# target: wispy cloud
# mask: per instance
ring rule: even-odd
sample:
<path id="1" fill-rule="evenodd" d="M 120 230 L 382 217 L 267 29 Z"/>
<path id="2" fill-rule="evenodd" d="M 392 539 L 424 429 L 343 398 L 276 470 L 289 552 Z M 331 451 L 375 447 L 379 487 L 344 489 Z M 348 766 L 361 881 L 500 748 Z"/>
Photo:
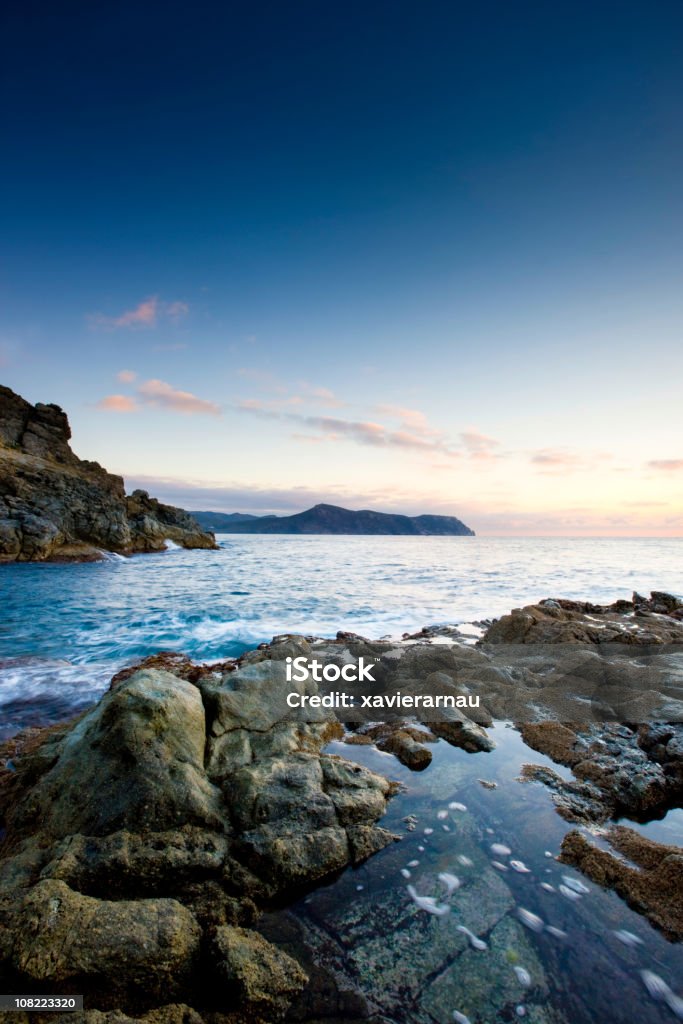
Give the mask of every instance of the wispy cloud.
<path id="1" fill-rule="evenodd" d="M 460 439 L 462 444 L 470 457 L 475 460 L 483 461 L 502 457 L 500 442 L 489 436 L 474 430 L 470 430 L 460 433 Z"/>
<path id="2" fill-rule="evenodd" d="M 282 420 L 308 428 L 321 434 L 324 440 L 336 442 L 347 440 L 366 446 L 382 448 L 393 448 L 431 453 L 437 452 L 457 458 L 460 454 L 439 437 L 426 436 L 422 430 L 394 429 L 380 423 L 368 420 L 353 420 L 336 417 L 307 415 L 268 408 L 256 400 L 251 399 L 239 403 L 237 410 L 265 418 Z M 296 434 L 297 440 L 301 436 Z"/>
<path id="3" fill-rule="evenodd" d="M 134 399 L 128 396 L 120 394 L 113 394 L 101 399 L 96 405 L 97 408 L 104 411 L 119 413 L 131 413 L 137 411 L 138 407 Z"/>
<path id="4" fill-rule="evenodd" d="M 162 319 L 176 323 L 189 312 L 189 306 L 184 302 L 178 300 L 170 302 L 162 302 L 157 294 L 144 299 L 133 308 L 125 311 L 117 316 L 108 316 L 101 313 L 89 314 L 87 318 L 91 327 L 109 330 L 126 329 L 155 328 Z"/>
<path id="5" fill-rule="evenodd" d="M 673 472 L 683 470 L 683 459 L 658 459 L 654 460 L 650 460 L 647 464 L 649 468 L 662 471 Z"/>
<path id="6" fill-rule="evenodd" d="M 452 440 L 443 432 L 431 425 L 424 414 L 418 410 L 391 405 L 377 405 L 376 411 L 398 421 L 398 425 L 390 425 L 370 419 L 366 420 L 308 414 L 288 410 L 285 406 L 295 404 L 297 399 L 292 397 L 286 400 L 266 401 L 252 398 L 241 401 L 236 407 L 238 411 L 269 419 L 281 420 L 314 432 L 323 440 L 333 442 L 350 441 L 364 446 L 411 451 L 425 455 L 436 455 L 451 461 L 466 459 L 477 461 L 492 458 L 504 458 L 503 452 L 493 452 L 500 447 L 499 441 L 474 431 L 461 434 L 459 444 Z M 303 441 L 305 436 L 298 431 L 292 434 L 293 439 Z"/>
<path id="7" fill-rule="evenodd" d="M 605 466 L 613 461 L 613 456 L 605 452 L 578 452 L 565 449 L 546 448 L 531 452 L 529 456 L 531 464 L 538 468 L 539 472 L 550 475 L 556 475 L 574 472 L 590 472 Z M 609 467 L 611 471 L 619 471 L 619 468 L 613 465 Z"/>
<path id="8" fill-rule="evenodd" d="M 188 391 L 181 390 L 160 379 L 150 379 L 140 385 L 133 396 L 117 394 L 107 396 L 95 404 L 97 408 L 104 411 L 123 413 L 135 412 L 144 407 L 160 408 L 186 415 L 221 415 L 221 409 L 218 404 L 201 398 Z"/>
<path id="9" fill-rule="evenodd" d="M 168 383 L 158 379 L 151 379 L 142 384 L 137 390 L 137 395 L 142 402 L 148 405 L 162 408 L 189 415 L 198 414 L 220 415 L 220 407 L 214 402 L 202 399 L 189 392 L 175 388 Z"/>
<path id="10" fill-rule="evenodd" d="M 550 470 L 557 470 L 577 468 L 582 461 L 578 455 L 563 450 L 549 449 L 544 449 L 534 452 L 531 456 L 532 463 Z"/>
<path id="11" fill-rule="evenodd" d="M 119 381 L 123 383 L 131 383 L 136 380 L 137 376 L 136 372 L 129 370 L 124 369 L 118 372 L 116 376 Z"/>

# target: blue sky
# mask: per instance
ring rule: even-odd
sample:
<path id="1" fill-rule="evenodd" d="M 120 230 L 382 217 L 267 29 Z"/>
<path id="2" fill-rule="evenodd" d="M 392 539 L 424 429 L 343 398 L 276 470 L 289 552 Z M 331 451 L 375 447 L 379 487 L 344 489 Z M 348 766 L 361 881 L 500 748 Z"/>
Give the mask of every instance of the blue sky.
<path id="1" fill-rule="evenodd" d="M 0 376 L 31 401 L 56 401 L 70 412 L 76 451 L 186 507 L 291 512 L 319 500 L 408 512 L 453 512 L 483 533 L 683 534 L 683 453 L 680 403 L 683 137 L 683 12 L 679 3 L 352 3 L 146 4 L 17 6 L 2 16 L 3 140 L 0 257 Z"/>

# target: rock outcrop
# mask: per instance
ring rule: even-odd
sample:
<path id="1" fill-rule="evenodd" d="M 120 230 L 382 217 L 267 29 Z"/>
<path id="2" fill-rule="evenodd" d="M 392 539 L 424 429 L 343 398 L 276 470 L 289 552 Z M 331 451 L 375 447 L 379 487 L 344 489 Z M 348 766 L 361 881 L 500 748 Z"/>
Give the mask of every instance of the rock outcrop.
<path id="1" fill-rule="evenodd" d="M 649 599 L 634 593 L 631 601 L 619 600 L 609 606 L 564 599 L 546 599 L 536 604 L 517 609 L 495 621 L 486 632 L 482 642 L 489 644 L 552 644 L 573 643 L 600 644 L 619 643 L 641 646 L 683 642 L 683 600 L 664 592 L 652 592 Z"/>
<path id="2" fill-rule="evenodd" d="M 606 723 L 581 726 L 554 722 L 521 724 L 520 731 L 526 744 L 572 770 L 575 779 L 565 780 L 547 766 L 525 766 L 525 779 L 543 782 L 552 790 L 559 813 L 569 821 L 592 825 L 625 815 L 633 818 L 654 817 L 679 804 L 683 795 L 683 723 L 633 725 Z"/>
<path id="3" fill-rule="evenodd" d="M 675 846 L 657 843 L 624 826 L 615 826 L 607 831 L 605 837 L 617 855 L 593 845 L 586 836 L 574 829 L 563 838 L 560 861 L 576 867 L 596 883 L 604 887 L 613 889 L 636 911 L 643 914 L 673 942 L 683 940 L 683 850 Z"/>
<path id="4" fill-rule="evenodd" d="M 38 403 L 34 406 L 6 387 L 0 386 L 0 561 L 93 560 L 102 557 L 102 551 L 129 554 L 136 552 L 164 550 L 166 539 L 187 548 L 214 548 L 214 536 L 206 532 L 183 510 L 160 503 L 140 489 L 126 497 L 123 478 L 109 473 L 97 463 L 79 459 L 70 448 L 71 431 L 66 414 L 56 405 Z"/>
<path id="5" fill-rule="evenodd" d="M 395 787 L 383 777 L 321 749 L 343 730 L 330 711 L 318 707 L 289 711 L 284 693 L 317 694 L 315 682 L 293 684 L 285 679 L 285 657 L 299 655 L 302 645 L 290 640 L 274 646 L 268 659 L 254 651 L 239 663 L 200 671 L 178 656 L 119 675 L 99 704 L 71 724 L 14 738 L 3 753 L 8 759 L 0 770 L 0 983 L 1 990 L 85 992 L 89 1011 L 115 1012 L 138 1019 L 158 1011 L 164 1021 L 175 1019 L 168 1005 L 185 1007 L 178 1019 L 219 1019 L 222 1023 L 278 1020 L 307 981 L 306 973 L 292 958 L 251 929 L 259 912 L 391 844 L 396 836 L 376 825 Z"/>

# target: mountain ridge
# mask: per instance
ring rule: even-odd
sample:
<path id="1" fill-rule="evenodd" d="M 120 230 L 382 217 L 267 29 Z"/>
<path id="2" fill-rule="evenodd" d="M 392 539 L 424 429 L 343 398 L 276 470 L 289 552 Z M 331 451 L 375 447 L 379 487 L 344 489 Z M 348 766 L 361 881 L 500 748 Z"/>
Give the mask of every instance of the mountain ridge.
<path id="1" fill-rule="evenodd" d="M 304 511 L 286 516 L 243 517 L 242 513 L 189 512 L 200 525 L 220 533 L 251 534 L 302 534 L 359 535 L 456 536 L 475 536 L 474 531 L 456 517 L 432 514 L 424 514 L 416 516 L 379 512 L 369 509 L 353 510 L 325 503 L 320 503 Z"/>

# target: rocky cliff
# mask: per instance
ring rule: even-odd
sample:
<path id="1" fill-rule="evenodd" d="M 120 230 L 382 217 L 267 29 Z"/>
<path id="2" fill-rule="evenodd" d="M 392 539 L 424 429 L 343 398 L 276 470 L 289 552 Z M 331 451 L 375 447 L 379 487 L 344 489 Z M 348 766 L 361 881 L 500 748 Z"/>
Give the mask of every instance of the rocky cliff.
<path id="1" fill-rule="evenodd" d="M 0 386 L 0 561 L 89 560 L 100 558 L 103 550 L 123 554 L 164 549 L 166 538 L 186 548 L 214 548 L 213 535 L 201 529 L 194 519 L 183 510 L 162 504 L 139 490 L 126 497 L 123 478 L 109 473 L 97 463 L 79 459 L 70 449 L 71 432 L 67 416 L 58 405 L 38 403 L 34 406 L 6 387 Z"/>

